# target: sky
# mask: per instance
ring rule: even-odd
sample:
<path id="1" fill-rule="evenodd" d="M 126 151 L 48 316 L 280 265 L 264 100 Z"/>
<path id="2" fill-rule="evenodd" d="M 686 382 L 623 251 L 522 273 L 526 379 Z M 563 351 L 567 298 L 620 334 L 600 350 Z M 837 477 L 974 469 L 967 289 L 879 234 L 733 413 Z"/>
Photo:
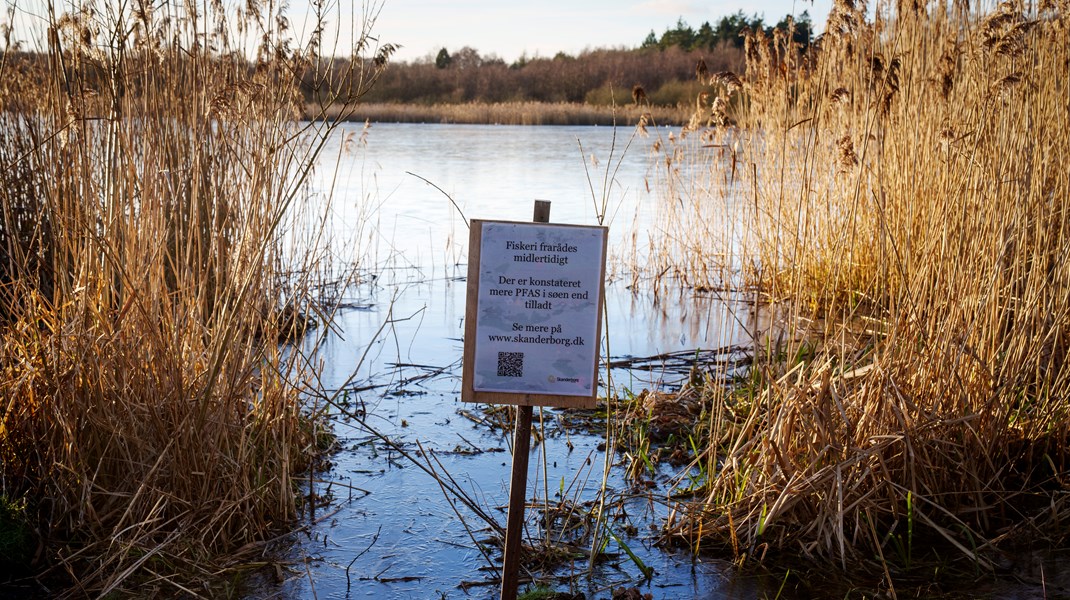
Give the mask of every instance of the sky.
<path id="1" fill-rule="evenodd" d="M 759 15 L 768 24 L 774 24 L 786 15 L 809 11 L 816 33 L 821 33 L 833 0 L 721 0 L 710 2 L 682 0 L 353 0 L 322 0 L 328 8 L 330 21 L 344 23 L 343 30 L 359 29 L 361 21 L 371 21 L 371 34 L 382 44 L 390 43 L 399 47 L 392 59 L 404 61 L 431 59 L 443 48 L 452 53 L 468 45 L 485 57 L 495 56 L 511 63 L 522 57 L 552 57 L 561 51 L 574 56 L 587 49 L 610 48 L 633 48 L 639 46 L 652 30 L 657 36 L 674 27 L 679 19 L 695 29 L 707 21 L 715 26 L 720 18 L 742 11 L 748 16 Z M 10 22 L 12 13 L 18 37 L 30 41 L 29 47 L 38 46 L 47 25 L 45 7 L 50 0 L 0 0 L 0 23 Z M 303 28 L 301 15 L 309 13 L 312 0 L 289 0 L 285 5 L 299 37 L 310 28 Z M 72 4 L 71 0 L 51 0 L 59 12 Z M 344 47 L 350 35 L 344 32 L 338 39 Z M 236 6 L 242 0 L 224 0 L 223 5 Z M 115 0 L 96 0 L 104 5 Z"/>
<path id="2" fill-rule="evenodd" d="M 718 19 L 742 10 L 746 15 L 761 15 L 767 24 L 774 24 L 786 15 L 808 11 L 818 33 L 822 31 L 833 0 L 722 0 L 711 2 L 676 0 L 554 0 L 524 1 L 482 0 L 443 1 L 385 0 L 374 5 L 379 12 L 371 33 L 381 41 L 402 46 L 393 57 L 397 60 L 411 61 L 434 56 L 442 47 L 451 53 L 465 46 L 473 47 L 483 56 L 495 55 L 511 63 L 523 55 L 551 57 L 559 52 L 575 55 L 586 49 L 638 47 L 652 30 L 658 36 L 682 19 L 695 30 L 706 21 L 715 26 Z"/>

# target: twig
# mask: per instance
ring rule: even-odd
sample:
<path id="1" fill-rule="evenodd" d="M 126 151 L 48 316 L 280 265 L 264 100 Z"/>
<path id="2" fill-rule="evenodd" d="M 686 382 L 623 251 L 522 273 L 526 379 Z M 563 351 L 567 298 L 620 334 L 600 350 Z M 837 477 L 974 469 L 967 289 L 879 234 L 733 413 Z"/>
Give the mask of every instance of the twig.
<path id="1" fill-rule="evenodd" d="M 371 549 L 377 541 L 381 531 L 382 525 L 380 525 L 377 531 L 374 535 L 371 541 L 367 547 L 355 556 L 347 566 L 346 568 L 347 588 L 347 594 L 350 590 L 351 584 L 350 569 L 357 560 Z"/>
<path id="2" fill-rule="evenodd" d="M 406 173 L 420 179 L 440 192 L 447 197 L 447 198 L 458 212 L 459 213 L 467 228 L 471 228 L 468 220 L 465 216 L 463 212 L 451 196 L 434 183 L 423 177 L 412 172 L 406 171 Z"/>

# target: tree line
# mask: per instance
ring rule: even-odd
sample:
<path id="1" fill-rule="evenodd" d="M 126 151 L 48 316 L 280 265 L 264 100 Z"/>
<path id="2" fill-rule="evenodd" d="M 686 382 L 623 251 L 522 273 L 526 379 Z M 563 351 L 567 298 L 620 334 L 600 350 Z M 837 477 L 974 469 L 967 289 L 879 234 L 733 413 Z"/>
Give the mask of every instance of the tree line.
<path id="1" fill-rule="evenodd" d="M 409 62 L 390 62 L 375 85 L 363 99 L 367 102 L 422 104 L 427 105 L 478 102 L 562 102 L 606 105 L 631 103 L 637 98 L 636 89 L 651 104 L 674 106 L 694 98 L 701 85 L 696 76 L 697 72 L 744 71 L 744 35 L 760 28 L 771 34 L 775 28 L 790 33 L 802 51 L 812 43 L 812 24 L 806 11 L 797 18 L 787 16 L 771 27 L 764 24 L 762 17 L 736 12 L 711 25 L 708 21 L 695 29 L 681 19 L 659 37 L 652 32 L 636 47 L 629 49 L 598 49 L 584 51 L 575 56 L 561 52 L 552 57 L 522 57 L 510 64 L 494 55 L 483 55 L 474 48 L 466 46 L 452 51 L 444 47 L 435 55 Z"/>
<path id="2" fill-rule="evenodd" d="M 656 48 L 660 50 L 677 47 L 687 50 L 711 50 L 725 44 L 739 48 L 743 47 L 745 33 L 761 29 L 771 36 L 774 29 L 792 33 L 793 40 L 805 50 L 813 40 L 813 25 L 808 11 L 804 11 L 797 17 L 788 14 L 773 26 L 766 26 L 761 16 L 755 15 L 748 17 L 742 10 L 736 13 L 723 17 L 713 27 L 709 22 L 705 22 L 696 30 L 689 26 L 681 17 L 677 22 L 674 28 L 667 29 L 659 38 L 652 29 L 641 45 L 641 49 Z"/>

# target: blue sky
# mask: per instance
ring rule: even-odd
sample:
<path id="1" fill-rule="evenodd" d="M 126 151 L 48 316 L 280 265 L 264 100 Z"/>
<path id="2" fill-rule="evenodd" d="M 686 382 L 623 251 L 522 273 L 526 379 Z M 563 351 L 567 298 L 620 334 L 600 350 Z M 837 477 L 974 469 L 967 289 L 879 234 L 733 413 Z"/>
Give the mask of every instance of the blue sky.
<path id="1" fill-rule="evenodd" d="M 453 1 L 385 0 L 381 5 L 373 32 L 381 41 L 402 45 L 395 58 L 409 61 L 432 55 L 445 46 L 450 52 L 467 45 L 477 49 L 484 56 L 494 54 L 510 63 L 525 53 L 529 56 L 552 56 L 560 51 L 574 55 L 589 48 L 638 46 L 651 30 L 660 35 L 681 18 L 696 30 L 705 20 L 713 24 L 722 17 L 742 10 L 746 15 L 759 14 L 771 25 L 787 14 L 801 14 L 805 9 L 809 12 L 818 32 L 822 31 L 832 0 L 799 1 L 785 0 L 725 0 L 714 2 L 697 2 L 681 0 L 561 0 L 521 1 L 479 0 Z"/>

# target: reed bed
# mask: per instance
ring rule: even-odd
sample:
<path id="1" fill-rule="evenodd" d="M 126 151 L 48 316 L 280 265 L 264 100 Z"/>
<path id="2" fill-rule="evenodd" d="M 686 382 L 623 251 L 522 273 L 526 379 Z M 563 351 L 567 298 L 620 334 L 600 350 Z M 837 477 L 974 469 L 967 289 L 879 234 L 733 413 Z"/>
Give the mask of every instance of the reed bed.
<path id="1" fill-rule="evenodd" d="M 0 56 L 0 361 L 0 499 L 20 509 L 29 547 L 0 557 L 0 566 L 59 596 L 103 596 L 129 590 L 216 595 L 210 586 L 227 581 L 293 521 L 303 500 L 297 477 L 312 466 L 329 439 L 319 411 L 302 400 L 311 370 L 281 341 L 294 340 L 313 324 L 308 269 L 317 252 L 315 233 L 301 227 L 309 173 L 335 120 L 299 121 L 304 100 L 298 83 L 334 75 L 317 70 L 318 38 L 302 43 L 288 33 L 285 15 L 252 1 L 236 16 L 220 3 L 162 3 L 123 9 L 89 3 L 61 9 L 49 3 L 46 46 L 32 53 L 7 44 Z M 362 91 L 353 88 L 330 100 L 347 107 Z"/>
<path id="2" fill-rule="evenodd" d="M 349 119 L 359 121 L 405 123 L 493 124 L 502 125 L 576 125 L 633 126 L 643 120 L 666 124 L 684 124 L 691 118 L 691 106 L 674 107 L 656 106 L 645 104 L 631 104 L 624 106 L 604 106 L 581 103 L 505 102 L 497 103 L 469 102 L 469 103 L 423 105 L 419 104 L 363 103 L 350 113 Z M 337 108 L 328 107 L 328 114 L 335 117 Z"/>
<path id="3" fill-rule="evenodd" d="M 702 290 L 742 290 L 755 308 L 772 311 L 782 322 L 774 331 L 753 331 L 755 364 L 731 386 L 707 385 L 701 448 L 680 491 L 695 499 L 678 502 L 664 535 L 692 548 L 729 547 L 740 559 L 795 555 L 848 569 L 871 566 L 894 596 L 894 579 L 963 557 L 984 569 L 1007 565 L 1016 543 L 1059 544 L 1067 539 L 1070 412 L 1070 210 L 1070 113 L 1067 109 L 1070 8 L 1065 2 L 1003 3 L 972 8 L 962 4 L 880 4 L 869 22 L 863 4 L 837 0 L 818 50 L 802 55 L 784 32 L 747 38 L 747 72 L 713 74 L 704 108 L 683 135 L 662 145 L 663 226 L 647 243 L 652 271 Z"/>

